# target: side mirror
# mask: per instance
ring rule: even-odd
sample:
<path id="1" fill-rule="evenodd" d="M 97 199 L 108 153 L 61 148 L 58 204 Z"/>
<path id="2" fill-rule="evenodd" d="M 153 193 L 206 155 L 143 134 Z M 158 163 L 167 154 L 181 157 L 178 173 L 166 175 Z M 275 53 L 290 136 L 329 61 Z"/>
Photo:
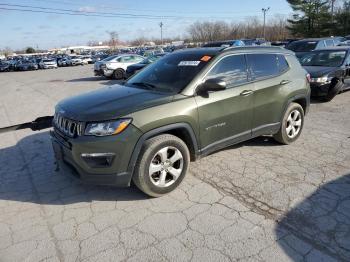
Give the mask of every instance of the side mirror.
<path id="1" fill-rule="evenodd" d="M 212 78 L 214 79 L 209 79 L 207 80 L 203 83 L 198 86 L 196 91 L 198 92 L 196 93 L 203 93 L 211 91 L 216 92 L 214 91 L 219 91 L 226 90 L 226 86 L 227 86 L 225 81 L 221 79 L 217 78 Z"/>

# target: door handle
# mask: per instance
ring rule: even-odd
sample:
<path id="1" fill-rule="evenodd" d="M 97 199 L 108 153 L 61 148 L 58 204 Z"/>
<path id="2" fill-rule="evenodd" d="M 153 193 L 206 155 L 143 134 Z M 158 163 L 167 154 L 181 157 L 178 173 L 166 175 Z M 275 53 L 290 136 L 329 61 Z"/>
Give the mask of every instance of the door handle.
<path id="1" fill-rule="evenodd" d="M 282 80 L 280 83 L 280 85 L 285 85 L 291 82 L 290 80 Z"/>
<path id="2" fill-rule="evenodd" d="M 248 96 L 252 94 L 253 92 L 253 90 L 245 90 L 239 94 L 242 96 Z"/>

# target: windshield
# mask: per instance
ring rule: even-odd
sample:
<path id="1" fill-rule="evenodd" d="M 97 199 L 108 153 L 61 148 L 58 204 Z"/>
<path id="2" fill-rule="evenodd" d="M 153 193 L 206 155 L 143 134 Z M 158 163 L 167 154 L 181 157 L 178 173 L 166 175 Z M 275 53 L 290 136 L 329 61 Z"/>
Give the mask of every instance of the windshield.
<path id="1" fill-rule="evenodd" d="M 43 60 L 43 62 L 54 62 L 54 60 Z"/>
<path id="2" fill-rule="evenodd" d="M 310 53 L 301 58 L 301 64 L 304 66 L 316 66 L 333 67 L 337 67 L 341 66 L 343 62 L 346 55 L 346 51 L 320 51 L 316 52 Z"/>
<path id="3" fill-rule="evenodd" d="M 102 60 L 105 61 L 109 61 L 114 60 L 112 59 L 119 57 L 117 56 L 112 56 L 108 57 Z"/>
<path id="4" fill-rule="evenodd" d="M 209 56 L 203 56 L 203 54 L 183 53 L 173 53 L 165 57 L 150 65 L 129 80 L 126 84 L 128 86 L 133 86 L 150 89 L 151 88 L 167 92 L 178 93 L 182 91 L 204 67 L 207 63 L 200 60 L 209 61 L 211 57 Z"/>
<path id="5" fill-rule="evenodd" d="M 306 41 L 298 42 L 300 41 L 297 41 L 290 43 L 286 48 L 295 52 L 308 52 L 314 50 L 316 48 L 317 42 L 313 41 Z"/>

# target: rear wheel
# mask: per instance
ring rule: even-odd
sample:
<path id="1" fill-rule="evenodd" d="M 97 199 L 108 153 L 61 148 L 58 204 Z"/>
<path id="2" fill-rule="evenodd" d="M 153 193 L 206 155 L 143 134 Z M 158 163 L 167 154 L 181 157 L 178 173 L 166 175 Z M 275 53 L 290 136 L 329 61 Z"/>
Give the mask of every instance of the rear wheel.
<path id="1" fill-rule="evenodd" d="M 123 69 L 119 69 L 115 70 L 113 75 L 115 79 L 120 80 L 120 79 L 124 79 L 125 77 L 125 73 Z"/>
<path id="2" fill-rule="evenodd" d="M 274 134 L 274 139 L 278 142 L 282 144 L 290 144 L 297 140 L 299 137 L 302 131 L 304 123 L 304 111 L 302 107 L 298 104 L 296 103 L 291 103 L 288 107 L 283 118 L 279 132 L 275 135 Z"/>
<path id="3" fill-rule="evenodd" d="M 140 156 L 136 165 L 133 177 L 133 181 L 138 188 L 146 194 L 153 197 L 158 197 L 166 194 L 174 190 L 181 182 L 186 175 L 190 160 L 189 150 L 184 142 L 176 136 L 165 134 L 167 135 L 161 135 L 150 139 L 146 141 L 141 151 Z"/>

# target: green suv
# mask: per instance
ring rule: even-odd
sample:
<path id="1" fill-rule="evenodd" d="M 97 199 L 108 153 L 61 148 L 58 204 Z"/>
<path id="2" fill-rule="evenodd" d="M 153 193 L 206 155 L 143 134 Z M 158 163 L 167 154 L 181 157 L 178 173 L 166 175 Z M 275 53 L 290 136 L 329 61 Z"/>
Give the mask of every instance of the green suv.
<path id="1" fill-rule="evenodd" d="M 229 48 L 208 48 L 190 49 L 172 53 L 145 68 L 122 85 L 115 85 L 64 100 L 57 105 L 53 122 L 54 130 L 50 132 L 57 161 L 73 168 L 77 176 L 85 182 L 102 185 L 129 186 L 132 180 L 145 194 L 156 197 L 170 192 L 176 188 L 184 178 L 190 162 L 228 146 L 263 135 L 272 135 L 281 144 L 290 144 L 300 136 L 309 106 L 310 89 L 307 74 L 291 51 L 275 47 L 233 47 Z"/>

